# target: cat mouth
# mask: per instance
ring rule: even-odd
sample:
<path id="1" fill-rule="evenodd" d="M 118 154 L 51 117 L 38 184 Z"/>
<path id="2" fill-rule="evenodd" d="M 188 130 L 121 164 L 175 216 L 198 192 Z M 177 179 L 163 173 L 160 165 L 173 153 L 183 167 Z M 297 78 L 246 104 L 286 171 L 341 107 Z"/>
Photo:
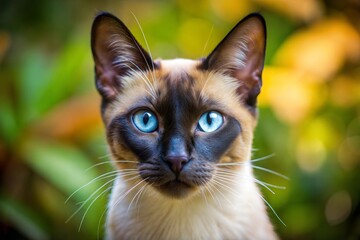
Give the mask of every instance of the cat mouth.
<path id="1" fill-rule="evenodd" d="M 163 184 L 157 187 L 159 188 L 160 192 L 167 196 L 174 198 L 178 198 L 179 199 L 184 198 L 189 195 L 193 190 L 194 192 L 195 187 L 188 184 L 180 180 L 176 179 L 177 180 L 172 180 Z"/>

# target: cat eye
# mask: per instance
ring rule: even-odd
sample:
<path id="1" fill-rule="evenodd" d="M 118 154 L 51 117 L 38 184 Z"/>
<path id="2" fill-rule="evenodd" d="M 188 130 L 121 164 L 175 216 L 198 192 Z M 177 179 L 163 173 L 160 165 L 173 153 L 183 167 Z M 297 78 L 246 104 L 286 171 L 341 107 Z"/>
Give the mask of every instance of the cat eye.
<path id="1" fill-rule="evenodd" d="M 136 128 L 140 130 L 141 132 L 148 133 L 154 132 L 158 127 L 158 121 L 155 115 L 155 114 L 148 110 L 139 110 L 132 115 L 132 121 Z"/>
<path id="2" fill-rule="evenodd" d="M 224 120 L 223 119 L 223 115 L 216 111 L 210 111 L 202 114 L 198 122 L 198 129 L 204 132 L 213 132 L 220 128 L 223 124 Z"/>

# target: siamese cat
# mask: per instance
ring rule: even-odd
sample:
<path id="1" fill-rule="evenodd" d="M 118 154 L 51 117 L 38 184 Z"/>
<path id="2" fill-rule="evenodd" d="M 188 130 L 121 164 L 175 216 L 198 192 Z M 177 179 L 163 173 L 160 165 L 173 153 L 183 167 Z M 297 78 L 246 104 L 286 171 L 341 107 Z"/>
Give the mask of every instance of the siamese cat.
<path id="1" fill-rule="evenodd" d="M 125 25 L 116 17 L 108 13 L 99 13 L 93 23 L 91 35 L 91 47 L 95 64 L 96 86 L 102 98 L 102 106 L 101 111 L 113 164 L 117 172 L 108 206 L 106 225 L 106 239 L 113 239 L 278 239 L 268 217 L 266 208 L 252 172 L 251 153 L 253 134 L 257 121 L 257 97 L 261 90 L 265 51 L 266 33 L 265 21 L 260 14 L 250 14 L 238 23 L 207 57 L 197 60 L 180 59 L 166 60 L 153 60 L 151 54 L 144 50 Z"/>

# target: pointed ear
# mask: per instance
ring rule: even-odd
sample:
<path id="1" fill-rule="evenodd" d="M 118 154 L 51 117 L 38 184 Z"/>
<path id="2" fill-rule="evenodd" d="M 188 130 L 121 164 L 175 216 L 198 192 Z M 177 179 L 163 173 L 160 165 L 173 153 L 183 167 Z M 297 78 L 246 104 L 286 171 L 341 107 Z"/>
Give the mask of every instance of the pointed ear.
<path id="1" fill-rule="evenodd" d="M 262 73 L 264 62 L 266 39 L 266 27 L 264 18 L 258 14 L 250 14 L 238 23 L 203 62 L 203 67 L 208 70 L 213 70 L 230 76 L 234 78 L 239 82 L 239 86 L 237 90 L 238 94 L 251 111 L 256 111 L 256 100 L 261 88 L 262 82 Z"/>
<path id="2" fill-rule="evenodd" d="M 117 93 L 121 91 L 123 77 L 134 71 L 139 71 L 152 70 L 154 67 L 154 63 L 149 55 L 140 45 L 125 25 L 119 19 L 107 12 L 97 15 L 92 25 L 91 40 L 91 45 L 93 57 L 95 64 L 95 74 L 96 86 L 105 101 L 113 100 Z"/>

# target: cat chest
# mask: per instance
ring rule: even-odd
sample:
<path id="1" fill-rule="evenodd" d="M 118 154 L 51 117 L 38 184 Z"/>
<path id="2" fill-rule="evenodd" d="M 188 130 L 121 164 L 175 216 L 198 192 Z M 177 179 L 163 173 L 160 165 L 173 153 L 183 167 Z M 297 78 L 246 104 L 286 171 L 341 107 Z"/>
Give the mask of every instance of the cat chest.
<path id="1" fill-rule="evenodd" d="M 218 207 L 208 206 L 204 203 L 195 206 L 191 204 L 180 206 L 172 206 L 164 204 L 147 205 L 140 208 L 129 211 L 124 204 L 124 207 L 118 206 L 117 213 L 112 216 L 114 222 L 120 225 L 112 226 L 114 235 L 112 239 L 232 239 L 247 235 L 245 231 L 246 227 L 245 220 L 240 217 L 247 215 L 231 209 L 224 209 L 224 207 Z"/>

